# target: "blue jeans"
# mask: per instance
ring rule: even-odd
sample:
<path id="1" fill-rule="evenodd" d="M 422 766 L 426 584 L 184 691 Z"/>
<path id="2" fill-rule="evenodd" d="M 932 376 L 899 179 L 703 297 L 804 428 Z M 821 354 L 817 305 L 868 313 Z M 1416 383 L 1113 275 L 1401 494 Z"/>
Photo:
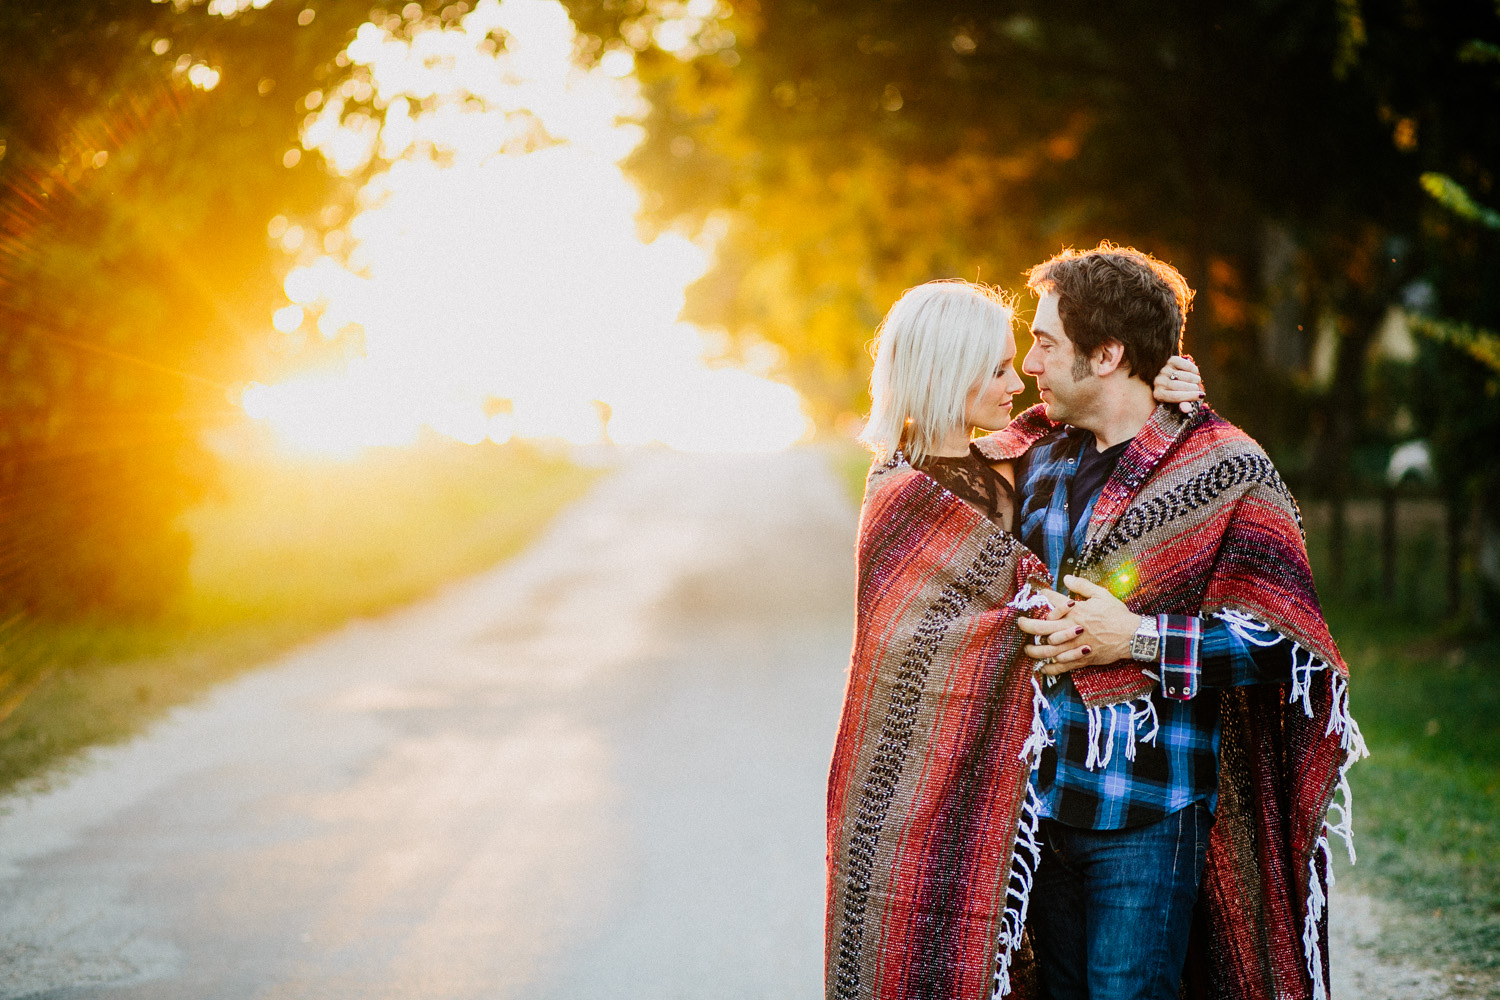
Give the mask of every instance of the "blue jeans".
<path id="1" fill-rule="evenodd" d="M 1042 858 L 1031 897 L 1029 922 L 1043 1000 L 1176 1000 L 1213 817 L 1201 800 L 1148 826 L 1100 831 L 1070 827 L 1045 818 L 1041 823 Z"/>

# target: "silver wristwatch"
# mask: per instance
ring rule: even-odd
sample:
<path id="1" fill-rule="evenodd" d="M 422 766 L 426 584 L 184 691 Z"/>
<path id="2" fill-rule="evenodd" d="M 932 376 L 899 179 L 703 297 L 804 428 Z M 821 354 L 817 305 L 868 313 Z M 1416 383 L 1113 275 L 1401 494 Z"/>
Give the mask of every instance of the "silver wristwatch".
<path id="1" fill-rule="evenodd" d="M 1142 616 L 1140 625 L 1131 639 L 1131 655 L 1134 660 L 1144 662 L 1157 662 L 1160 655 L 1161 640 L 1156 616 Z"/>

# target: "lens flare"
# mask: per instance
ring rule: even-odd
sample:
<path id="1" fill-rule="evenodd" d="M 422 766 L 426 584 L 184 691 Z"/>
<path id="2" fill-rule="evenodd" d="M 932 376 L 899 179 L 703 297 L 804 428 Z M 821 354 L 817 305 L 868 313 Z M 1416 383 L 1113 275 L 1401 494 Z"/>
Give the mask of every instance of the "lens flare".
<path id="1" fill-rule="evenodd" d="M 1134 593 L 1139 581 L 1138 568 L 1134 561 L 1126 559 L 1109 576 L 1104 582 L 1104 586 L 1116 597 L 1121 600 L 1126 600 Z"/>

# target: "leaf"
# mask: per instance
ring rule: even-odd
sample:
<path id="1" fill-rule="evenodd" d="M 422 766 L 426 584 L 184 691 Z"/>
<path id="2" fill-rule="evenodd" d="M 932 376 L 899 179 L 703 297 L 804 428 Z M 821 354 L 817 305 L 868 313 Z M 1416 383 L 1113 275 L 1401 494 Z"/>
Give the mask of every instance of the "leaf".
<path id="1" fill-rule="evenodd" d="M 1474 201 L 1465 188 L 1447 175 L 1435 172 L 1427 172 L 1421 175 L 1420 182 L 1425 191 L 1442 205 L 1460 216 L 1492 229 L 1500 229 L 1500 213 Z"/>
<path id="2" fill-rule="evenodd" d="M 1410 326 L 1419 333 L 1437 342 L 1449 345 L 1463 351 L 1494 371 L 1500 372 L 1500 335 L 1493 331 L 1460 322 L 1420 316 L 1411 316 L 1409 320 Z"/>
<path id="3" fill-rule="evenodd" d="M 1458 61 L 1469 63 L 1500 63 L 1500 45 L 1495 44 L 1476 39 L 1468 42 L 1458 51 Z"/>

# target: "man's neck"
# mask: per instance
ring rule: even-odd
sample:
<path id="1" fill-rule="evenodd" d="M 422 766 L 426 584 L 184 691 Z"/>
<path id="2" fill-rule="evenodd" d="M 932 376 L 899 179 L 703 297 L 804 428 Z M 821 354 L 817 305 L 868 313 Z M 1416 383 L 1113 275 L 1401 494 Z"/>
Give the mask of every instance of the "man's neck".
<path id="1" fill-rule="evenodd" d="M 1121 392 L 1103 394 L 1099 401 L 1098 411 L 1087 420 L 1076 425 L 1094 433 L 1096 448 L 1101 451 L 1134 438 L 1150 418 L 1156 407 L 1151 388 L 1138 380 L 1133 380 L 1121 386 Z"/>

